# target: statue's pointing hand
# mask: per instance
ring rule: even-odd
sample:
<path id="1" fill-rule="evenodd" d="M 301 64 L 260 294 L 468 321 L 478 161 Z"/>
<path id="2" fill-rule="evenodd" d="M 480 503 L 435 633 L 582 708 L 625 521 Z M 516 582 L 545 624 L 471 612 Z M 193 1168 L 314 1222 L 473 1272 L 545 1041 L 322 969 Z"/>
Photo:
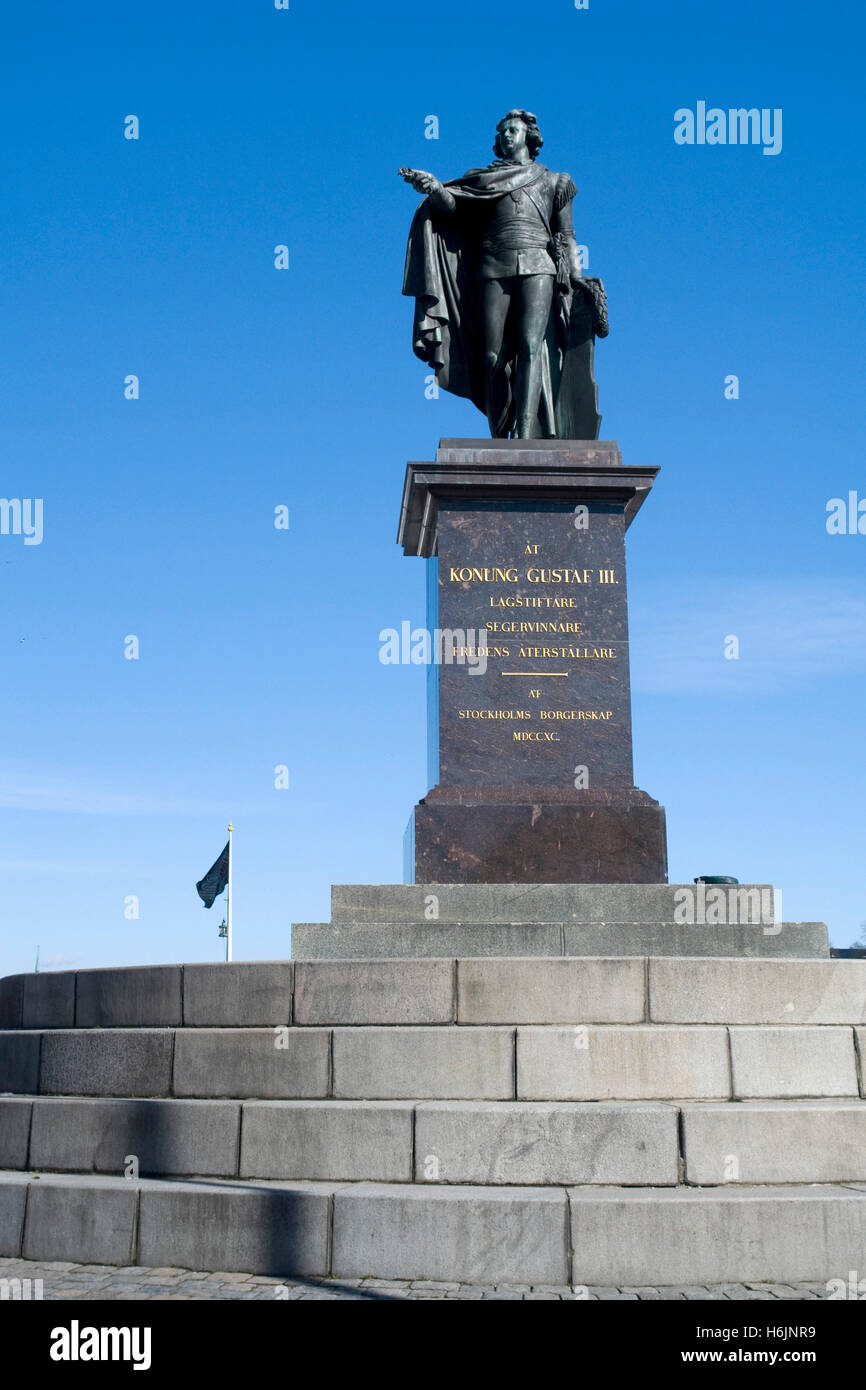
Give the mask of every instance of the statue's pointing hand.
<path id="1" fill-rule="evenodd" d="M 428 196 L 438 191 L 442 186 L 439 180 L 429 172 L 416 170 L 409 168 L 401 167 L 398 171 L 399 175 L 419 192 Z"/>

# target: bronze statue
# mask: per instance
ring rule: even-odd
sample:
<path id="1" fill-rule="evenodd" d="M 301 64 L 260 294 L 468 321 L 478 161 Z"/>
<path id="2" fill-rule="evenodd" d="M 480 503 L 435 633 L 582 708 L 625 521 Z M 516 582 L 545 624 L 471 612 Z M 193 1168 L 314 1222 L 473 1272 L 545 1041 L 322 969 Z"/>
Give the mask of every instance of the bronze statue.
<path id="1" fill-rule="evenodd" d="M 413 350 L 433 369 L 442 388 L 468 398 L 486 415 L 492 437 L 597 439 L 600 425 L 593 368 L 594 338 L 608 335 L 604 287 L 600 280 L 582 275 L 573 228 L 571 204 L 577 190 L 568 174 L 552 172 L 535 159 L 543 143 L 534 114 L 514 108 L 498 123 L 493 163 L 444 184 L 427 172 L 401 168 L 399 174 L 425 197 L 413 220 L 407 251 L 403 293 L 416 299 Z"/>

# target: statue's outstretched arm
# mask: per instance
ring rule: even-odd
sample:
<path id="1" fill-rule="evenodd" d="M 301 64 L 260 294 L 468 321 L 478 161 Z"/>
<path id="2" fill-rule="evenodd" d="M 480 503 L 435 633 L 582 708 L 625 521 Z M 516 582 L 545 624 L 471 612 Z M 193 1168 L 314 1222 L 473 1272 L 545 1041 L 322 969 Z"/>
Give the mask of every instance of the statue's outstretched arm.
<path id="1" fill-rule="evenodd" d="M 428 196 L 437 209 L 449 212 L 454 212 L 456 205 L 456 200 L 449 190 L 445 189 L 439 180 L 433 175 L 425 171 L 420 171 L 405 167 L 401 167 L 398 172 L 401 177 L 418 191 Z"/>

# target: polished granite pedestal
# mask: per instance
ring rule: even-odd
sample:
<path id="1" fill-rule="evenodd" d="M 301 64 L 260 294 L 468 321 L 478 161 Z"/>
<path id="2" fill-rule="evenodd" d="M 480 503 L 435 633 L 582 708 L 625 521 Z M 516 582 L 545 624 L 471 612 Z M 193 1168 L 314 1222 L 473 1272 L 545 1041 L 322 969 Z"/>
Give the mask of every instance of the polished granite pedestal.
<path id="1" fill-rule="evenodd" d="M 424 558 L 428 566 L 428 625 L 432 655 L 428 693 L 429 791 L 415 809 L 407 835 L 406 880 L 422 883 L 656 883 L 667 881 L 665 817 L 660 804 L 633 784 L 625 534 L 659 471 L 653 467 L 625 468 L 615 443 L 555 440 L 443 440 L 433 463 L 407 465 L 399 537 L 405 554 Z"/>

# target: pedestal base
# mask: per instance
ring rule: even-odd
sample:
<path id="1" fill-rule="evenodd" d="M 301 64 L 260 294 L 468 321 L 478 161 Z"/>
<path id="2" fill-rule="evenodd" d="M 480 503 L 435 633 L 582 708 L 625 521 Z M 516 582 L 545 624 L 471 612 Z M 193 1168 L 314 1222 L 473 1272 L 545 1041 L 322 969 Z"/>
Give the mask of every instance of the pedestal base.
<path id="1" fill-rule="evenodd" d="M 415 883 L 667 883 L 666 825 L 664 808 L 640 790 L 600 792 L 576 802 L 539 799 L 456 801 L 438 796 L 436 788 L 413 811 L 413 863 Z"/>

